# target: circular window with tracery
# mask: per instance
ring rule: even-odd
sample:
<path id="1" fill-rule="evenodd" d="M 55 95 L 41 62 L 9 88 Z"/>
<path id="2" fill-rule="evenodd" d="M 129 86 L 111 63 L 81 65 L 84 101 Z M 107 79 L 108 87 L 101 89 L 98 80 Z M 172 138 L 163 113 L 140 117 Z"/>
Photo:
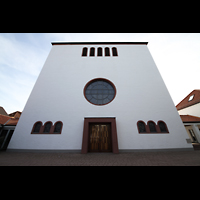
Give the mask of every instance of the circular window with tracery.
<path id="1" fill-rule="evenodd" d="M 94 79 L 88 82 L 85 87 L 84 90 L 84 95 L 87 100 L 91 103 L 95 105 L 104 105 L 109 103 L 115 98 L 116 94 L 116 89 L 113 83 L 110 81 L 106 79 L 100 78 L 96 79 Z"/>

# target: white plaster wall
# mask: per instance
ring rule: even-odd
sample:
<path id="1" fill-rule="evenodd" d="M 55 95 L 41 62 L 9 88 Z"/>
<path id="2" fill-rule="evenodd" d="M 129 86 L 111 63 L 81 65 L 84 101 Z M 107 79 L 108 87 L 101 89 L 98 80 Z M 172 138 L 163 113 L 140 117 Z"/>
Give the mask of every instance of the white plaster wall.
<path id="1" fill-rule="evenodd" d="M 24 109 L 9 145 L 7 149 L 57 149 L 80 150 L 82 147 L 82 138 L 84 117 L 116 117 L 118 142 L 119 149 L 151 149 L 174 148 L 182 148 L 193 147 L 185 141 L 188 136 L 177 111 L 150 53 L 146 45 L 62 45 L 54 45 L 51 50 Z M 85 98 L 83 94 L 83 90 L 87 82 L 95 78 L 104 78 L 108 79 L 115 84 L 117 91 L 115 99 L 109 104 L 102 106 L 96 106 L 89 103 Z M 138 120 L 142 120 L 146 122 L 152 119 L 156 124 L 158 120 L 163 120 L 167 124 L 170 134 L 138 134 L 137 125 Z M 51 121 L 54 123 L 62 120 L 63 124 L 62 134 L 58 135 L 44 135 L 30 134 L 33 126 L 36 121 L 43 121 L 41 122 Z M 97 47 L 113 47 L 117 47 L 118 53 L 118 57 L 88 57 L 81 57 L 82 47 L 95 47 L 97 52 Z"/>
<path id="2" fill-rule="evenodd" d="M 200 103 L 193 105 L 183 109 L 182 109 L 177 112 L 181 115 L 191 115 L 195 116 L 200 117 Z"/>

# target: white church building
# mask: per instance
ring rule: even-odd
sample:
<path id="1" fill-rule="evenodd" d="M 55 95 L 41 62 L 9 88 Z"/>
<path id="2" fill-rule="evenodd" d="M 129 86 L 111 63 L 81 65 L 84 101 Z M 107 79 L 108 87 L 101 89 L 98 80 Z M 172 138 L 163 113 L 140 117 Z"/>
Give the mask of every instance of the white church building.
<path id="1" fill-rule="evenodd" d="M 192 148 L 192 144 L 187 142 L 188 136 L 180 117 L 153 59 L 147 47 L 148 42 L 53 42 L 52 47 L 23 111 L 7 149 L 13 150 L 56 150 L 75 151 L 83 153 L 92 152 L 109 152 L 118 153 L 124 151 L 129 151 L 145 149 L 159 149 Z"/>

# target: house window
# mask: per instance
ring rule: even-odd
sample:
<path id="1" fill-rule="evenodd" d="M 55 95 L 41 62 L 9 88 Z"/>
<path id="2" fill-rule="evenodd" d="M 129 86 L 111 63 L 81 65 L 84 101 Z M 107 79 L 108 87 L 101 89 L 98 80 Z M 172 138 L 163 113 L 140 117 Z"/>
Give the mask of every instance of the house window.
<path id="1" fill-rule="evenodd" d="M 112 50 L 113 56 L 118 56 L 116 47 L 113 47 Z"/>
<path id="2" fill-rule="evenodd" d="M 148 124 L 150 132 L 157 132 L 155 124 L 153 121 L 149 121 Z"/>
<path id="3" fill-rule="evenodd" d="M 189 129 L 189 132 L 191 136 L 194 143 L 198 142 L 194 132 L 193 129 Z"/>
<path id="4" fill-rule="evenodd" d="M 52 124 L 51 122 L 46 122 L 44 126 L 44 131 L 42 132 L 46 133 L 49 133 L 51 128 Z"/>
<path id="5" fill-rule="evenodd" d="M 194 97 L 194 95 L 190 96 L 188 101 L 192 101 Z"/>
<path id="6" fill-rule="evenodd" d="M 144 122 L 143 121 L 139 121 L 137 124 L 139 133 L 146 133 L 146 126 Z"/>
<path id="7" fill-rule="evenodd" d="M 83 47 L 82 56 L 87 56 L 87 50 L 89 50 L 85 47 L 84 49 Z"/>
<path id="8" fill-rule="evenodd" d="M 90 56 L 94 56 L 95 54 L 95 48 L 91 47 L 93 48 L 90 48 Z"/>
<path id="9" fill-rule="evenodd" d="M 54 126 L 54 133 L 61 133 L 62 127 L 62 122 L 56 122 L 56 124 Z"/>
<path id="10" fill-rule="evenodd" d="M 110 51 L 108 47 L 106 47 L 105 50 L 105 56 L 110 56 Z"/>
<path id="11" fill-rule="evenodd" d="M 100 46 L 97 50 L 98 51 L 97 54 L 98 52 L 97 56 L 102 56 L 102 48 Z"/>
<path id="12" fill-rule="evenodd" d="M 42 125 L 42 123 L 40 122 L 36 122 L 35 124 L 32 132 L 35 133 L 39 133 L 40 129 Z"/>

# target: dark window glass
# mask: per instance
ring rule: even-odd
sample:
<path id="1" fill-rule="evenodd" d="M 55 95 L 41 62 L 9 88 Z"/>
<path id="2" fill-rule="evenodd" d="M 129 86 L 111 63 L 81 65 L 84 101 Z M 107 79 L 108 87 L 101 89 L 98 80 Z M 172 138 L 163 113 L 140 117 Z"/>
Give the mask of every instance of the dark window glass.
<path id="1" fill-rule="evenodd" d="M 44 129 L 44 133 L 49 133 L 51 128 L 51 122 L 47 122 L 45 125 Z"/>
<path id="2" fill-rule="evenodd" d="M 33 133 L 34 132 L 35 133 L 39 133 L 40 129 L 42 125 L 41 122 L 37 122 L 34 127 Z"/>
<path id="3" fill-rule="evenodd" d="M 89 50 L 85 47 L 84 49 L 83 47 L 82 56 L 87 56 L 87 50 Z"/>
<path id="4" fill-rule="evenodd" d="M 98 53 L 97 51 L 98 55 L 96 56 L 102 56 L 102 48 L 100 46 L 98 49 Z"/>
<path id="5" fill-rule="evenodd" d="M 112 49 L 113 56 L 118 56 L 117 51 L 117 50 L 114 46 Z"/>
<path id="6" fill-rule="evenodd" d="M 110 51 L 108 47 L 106 47 L 105 50 L 105 56 L 110 56 Z"/>
<path id="7" fill-rule="evenodd" d="M 146 132 L 146 130 L 145 123 L 143 122 L 138 122 L 138 124 L 139 132 L 142 133 Z"/>
<path id="8" fill-rule="evenodd" d="M 8 130 L 4 130 L 1 132 L 0 139 L 0 149 L 1 147 L 4 142 L 4 140 L 7 134 Z"/>
<path id="9" fill-rule="evenodd" d="M 93 48 L 90 48 L 90 56 L 94 56 L 95 52 L 95 48 L 91 47 Z"/>
<path id="10" fill-rule="evenodd" d="M 57 133 L 61 132 L 62 127 L 62 123 L 61 122 L 57 122 L 55 125 L 54 132 L 59 132 Z"/>
<path id="11" fill-rule="evenodd" d="M 167 132 L 166 125 L 164 122 L 159 122 L 158 124 L 161 132 Z"/>
<path id="12" fill-rule="evenodd" d="M 152 132 L 157 132 L 156 129 L 155 124 L 152 122 L 148 122 L 149 128 L 151 133 Z"/>
<path id="13" fill-rule="evenodd" d="M 110 102 L 114 99 L 115 95 L 115 91 L 114 86 L 109 83 L 109 82 L 105 80 L 101 80 L 95 79 L 97 80 L 92 81 L 86 88 L 84 92 L 86 99 L 90 102 L 97 105 L 102 105 L 106 104 Z"/>

